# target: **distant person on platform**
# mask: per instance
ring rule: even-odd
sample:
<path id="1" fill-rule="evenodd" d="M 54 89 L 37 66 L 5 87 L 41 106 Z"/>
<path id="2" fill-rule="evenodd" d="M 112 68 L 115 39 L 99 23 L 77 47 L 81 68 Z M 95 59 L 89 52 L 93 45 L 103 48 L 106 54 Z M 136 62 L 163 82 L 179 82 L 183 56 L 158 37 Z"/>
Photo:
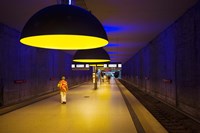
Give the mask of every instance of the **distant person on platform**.
<path id="1" fill-rule="evenodd" d="M 109 75 L 107 76 L 108 80 L 108 83 L 110 83 L 111 75 Z"/>
<path id="2" fill-rule="evenodd" d="M 104 73 L 101 71 L 100 75 L 102 83 L 103 81 L 104 83 Z"/>
<path id="3" fill-rule="evenodd" d="M 65 76 L 62 76 L 62 77 L 57 86 L 60 90 L 61 99 L 61 103 L 64 104 L 66 104 L 66 94 L 68 90 L 68 84 L 66 80 Z"/>

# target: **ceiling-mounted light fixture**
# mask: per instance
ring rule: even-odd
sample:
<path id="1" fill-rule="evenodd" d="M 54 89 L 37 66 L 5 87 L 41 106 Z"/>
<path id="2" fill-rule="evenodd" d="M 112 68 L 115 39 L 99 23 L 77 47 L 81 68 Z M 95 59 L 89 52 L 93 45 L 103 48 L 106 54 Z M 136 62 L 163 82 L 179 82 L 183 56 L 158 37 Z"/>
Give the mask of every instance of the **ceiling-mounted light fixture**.
<path id="1" fill-rule="evenodd" d="M 86 10 L 76 6 L 64 4 L 60 4 L 56 5 L 50 6 L 39 11 L 31 17 L 25 25 L 21 33 L 20 42 L 27 45 L 35 47 L 52 49 L 67 50 L 73 50 L 86 49 L 97 48 L 102 47 L 108 44 L 107 35 L 102 25 L 96 17 Z"/>
<path id="2" fill-rule="evenodd" d="M 97 63 L 110 62 L 110 58 L 107 52 L 102 48 L 96 48 L 96 49 L 80 50 L 77 51 L 74 56 L 73 59 L 74 62 L 89 63 Z"/>

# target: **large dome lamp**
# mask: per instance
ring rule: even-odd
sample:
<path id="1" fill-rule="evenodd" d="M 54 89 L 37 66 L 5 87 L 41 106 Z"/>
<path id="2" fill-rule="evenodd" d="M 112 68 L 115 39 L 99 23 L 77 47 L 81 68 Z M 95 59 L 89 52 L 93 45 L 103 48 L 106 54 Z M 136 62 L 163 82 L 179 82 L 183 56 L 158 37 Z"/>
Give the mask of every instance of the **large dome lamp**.
<path id="1" fill-rule="evenodd" d="M 55 49 L 62 50 L 73 50 L 86 49 L 97 48 L 102 47 L 108 44 L 107 35 L 102 25 L 96 17 L 86 10 L 76 6 L 65 4 L 59 4 L 57 5 L 53 5 L 45 8 L 39 11 L 31 17 L 25 25 L 21 33 L 20 42 L 26 45 L 41 48 Z"/>

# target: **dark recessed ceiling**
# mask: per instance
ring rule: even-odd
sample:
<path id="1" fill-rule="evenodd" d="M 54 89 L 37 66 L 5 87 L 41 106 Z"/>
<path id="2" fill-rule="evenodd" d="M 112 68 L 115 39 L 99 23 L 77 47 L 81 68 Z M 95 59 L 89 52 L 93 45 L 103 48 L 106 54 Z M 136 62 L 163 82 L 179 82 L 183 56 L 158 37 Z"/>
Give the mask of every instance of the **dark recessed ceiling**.
<path id="1" fill-rule="evenodd" d="M 77 0 L 76 3 L 82 6 L 86 6 L 103 24 L 107 32 L 109 40 L 109 44 L 105 48 L 110 55 L 112 62 L 125 62 L 138 51 L 176 20 L 195 4 L 199 0 L 84 0 L 86 1 Z M 31 15 L 32 16 L 36 12 L 41 9 L 50 5 L 57 4 L 58 0 L 15 0 L 11 1 L 3 0 L 0 5 L 0 22 L 9 26 L 21 32 L 24 25 Z M 75 51 L 67 51 L 73 54 Z"/>

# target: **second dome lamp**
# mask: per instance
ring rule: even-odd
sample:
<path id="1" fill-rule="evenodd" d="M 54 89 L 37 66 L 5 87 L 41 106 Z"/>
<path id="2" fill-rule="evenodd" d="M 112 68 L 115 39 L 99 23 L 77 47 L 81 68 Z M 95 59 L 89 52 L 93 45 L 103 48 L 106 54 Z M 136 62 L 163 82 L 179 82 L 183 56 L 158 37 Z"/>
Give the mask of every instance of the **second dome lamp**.
<path id="1" fill-rule="evenodd" d="M 73 57 L 73 62 L 86 63 L 99 63 L 110 62 L 110 58 L 108 53 L 102 48 L 96 48 L 96 49 L 80 50 L 76 51 L 76 52 Z"/>

